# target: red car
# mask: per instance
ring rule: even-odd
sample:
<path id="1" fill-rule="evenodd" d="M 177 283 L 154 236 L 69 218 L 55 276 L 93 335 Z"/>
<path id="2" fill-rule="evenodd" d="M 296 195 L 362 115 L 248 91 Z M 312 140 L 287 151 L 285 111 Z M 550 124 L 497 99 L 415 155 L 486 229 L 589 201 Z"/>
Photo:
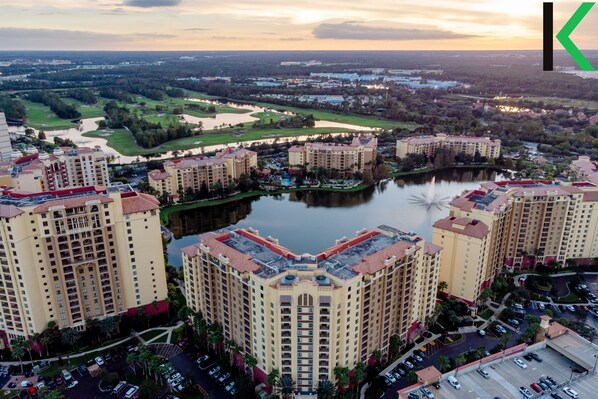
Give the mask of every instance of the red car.
<path id="1" fill-rule="evenodd" d="M 544 394 L 544 390 L 536 383 L 534 383 L 530 384 L 530 386 L 533 390 L 541 394 Z"/>
<path id="2" fill-rule="evenodd" d="M 54 380 L 57 386 L 62 385 L 64 381 L 63 381 L 62 377 L 57 375 L 58 376 L 55 376 Z"/>

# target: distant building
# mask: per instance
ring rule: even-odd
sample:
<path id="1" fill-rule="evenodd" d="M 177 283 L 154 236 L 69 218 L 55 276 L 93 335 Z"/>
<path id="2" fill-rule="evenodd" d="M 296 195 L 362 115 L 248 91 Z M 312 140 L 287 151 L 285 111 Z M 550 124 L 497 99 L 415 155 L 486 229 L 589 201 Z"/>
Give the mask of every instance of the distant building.
<path id="1" fill-rule="evenodd" d="M 257 153 L 246 149 L 229 149 L 219 152 L 215 157 L 205 157 L 201 156 L 165 161 L 163 170 L 153 170 L 148 173 L 149 184 L 161 195 L 168 192 L 174 201 L 178 201 L 178 193 L 181 188 L 184 192 L 189 189 L 199 192 L 204 184 L 209 191 L 214 190 L 215 184 L 219 182 L 224 188 L 229 186 L 230 181 L 238 179 L 244 174 L 249 174 L 252 170 L 257 168 Z"/>
<path id="2" fill-rule="evenodd" d="M 531 269 L 537 265 L 558 262 L 564 265 L 568 259 L 592 259 L 598 257 L 598 185 L 587 182 L 567 183 L 528 180 L 523 181 L 484 182 L 478 190 L 467 191 L 451 202 L 450 216 L 435 223 L 433 227 L 433 242 L 443 247 L 441 279 L 449 284 L 447 292 L 473 303 L 484 288 L 488 287 L 504 266 L 512 270 Z"/>
<path id="3" fill-rule="evenodd" d="M 415 339 L 418 325 L 431 315 L 435 307 L 441 247 L 427 244 L 416 234 L 402 232 L 388 226 L 380 226 L 374 231 L 359 231 L 355 237 L 338 239 L 336 244 L 316 255 L 307 254 L 297 255 L 279 244 L 275 238 L 262 237 L 252 228 L 199 235 L 199 242 L 182 250 L 186 301 L 195 312 L 201 312 L 208 322 L 222 326 L 225 340 L 236 342 L 244 354 L 250 354 L 258 360 L 255 377 L 262 381 L 274 369 L 278 369 L 281 376 L 290 376 L 297 384 L 298 392 L 309 392 L 322 380 L 335 380 L 335 366 L 354 368 L 359 361 L 367 362 L 378 349 L 387 358 L 391 336 L 396 335 L 407 342 Z"/>
<path id="4" fill-rule="evenodd" d="M 598 184 L 598 161 L 592 161 L 589 156 L 580 156 L 577 160 L 572 161 L 571 170 L 577 175 L 576 177 L 580 180 L 587 180 L 593 183 Z"/>
<path id="5" fill-rule="evenodd" d="M 53 191 L 68 188 L 101 185 L 108 185 L 110 181 L 106 157 L 103 151 L 98 147 L 92 149 L 87 147 L 71 148 L 56 148 L 52 154 L 41 152 L 19 157 L 9 162 L 0 165 L 0 180 L 7 186 L 12 187 L 20 191 L 33 192 Z"/>
<path id="6" fill-rule="evenodd" d="M 136 313 L 137 308 L 147 306 L 147 313 L 166 310 L 167 292 L 158 201 L 150 195 L 134 192 L 129 186 L 107 187 L 96 186 L 69 189 L 47 193 L 23 193 L 10 189 L 0 189 L 0 261 L 3 271 L 0 281 L 0 329 L 8 341 L 17 336 L 28 337 L 45 329 L 49 321 L 55 321 L 59 328 L 69 327 L 84 330 L 86 319 L 112 316 L 130 311 Z M 159 303 L 158 308 L 150 305 L 155 301 Z"/>
<path id="7" fill-rule="evenodd" d="M 366 170 L 371 170 L 375 164 L 377 153 L 377 138 L 371 135 L 363 135 L 354 138 L 350 144 L 320 143 L 307 143 L 300 145 L 290 147 L 288 151 L 289 163 L 289 168 L 297 170 L 304 168 L 308 171 L 318 168 L 318 169 L 335 170 L 339 172 L 341 176 L 351 175 L 357 172 L 363 173 Z"/>
<path id="8" fill-rule="evenodd" d="M 5 114 L 0 112 L 0 161 L 9 161 L 12 152 L 12 148 L 9 133 L 7 124 Z"/>
<path id="9" fill-rule="evenodd" d="M 501 144 L 500 140 L 487 137 L 461 136 L 452 136 L 444 134 L 437 134 L 434 136 L 418 136 L 405 138 L 397 141 L 396 154 L 397 158 L 404 158 L 409 154 L 424 154 L 429 157 L 433 157 L 439 148 L 444 148 L 452 151 L 456 154 L 464 154 L 474 156 L 477 151 L 481 156 L 490 159 L 495 159 L 500 156 Z"/>

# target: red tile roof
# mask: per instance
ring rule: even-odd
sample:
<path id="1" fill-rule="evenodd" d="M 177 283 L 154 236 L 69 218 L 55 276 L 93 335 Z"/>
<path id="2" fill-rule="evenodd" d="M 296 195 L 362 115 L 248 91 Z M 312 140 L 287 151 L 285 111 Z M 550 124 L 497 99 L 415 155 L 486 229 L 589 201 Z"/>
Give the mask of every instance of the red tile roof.
<path id="1" fill-rule="evenodd" d="M 0 204 L 0 218 L 9 218 L 17 216 L 25 212 L 13 205 L 8 205 Z"/>
<path id="2" fill-rule="evenodd" d="M 441 246 L 436 245 L 432 243 L 427 243 L 427 241 L 424 245 L 425 251 L 426 254 L 431 255 L 435 254 L 439 252 L 443 249 Z"/>
<path id="3" fill-rule="evenodd" d="M 83 196 L 79 197 L 59 199 L 46 202 L 37 206 L 37 207 L 32 211 L 37 214 L 48 212 L 50 207 L 59 206 L 63 206 L 67 209 L 82 207 L 89 201 L 99 200 L 101 204 L 113 202 L 113 199 L 104 195 L 95 194 L 95 195 Z"/>
<path id="4" fill-rule="evenodd" d="M 480 221 L 468 218 L 463 218 L 447 217 L 436 222 L 432 227 L 454 232 L 475 238 L 482 239 L 488 235 L 489 229 L 487 225 Z"/>
<path id="5" fill-rule="evenodd" d="M 361 264 L 359 264 L 353 267 L 353 272 L 362 273 L 373 274 L 384 268 L 384 261 L 393 256 L 394 256 L 399 260 L 405 256 L 405 251 L 416 245 L 405 241 L 399 241 L 371 255 L 364 257 Z"/>
<path id="6" fill-rule="evenodd" d="M 134 193 L 137 195 L 128 197 L 122 196 L 122 204 L 123 214 L 129 214 L 142 212 L 154 210 L 159 209 L 160 205 L 159 201 L 153 196 L 148 194 L 142 193 Z"/>

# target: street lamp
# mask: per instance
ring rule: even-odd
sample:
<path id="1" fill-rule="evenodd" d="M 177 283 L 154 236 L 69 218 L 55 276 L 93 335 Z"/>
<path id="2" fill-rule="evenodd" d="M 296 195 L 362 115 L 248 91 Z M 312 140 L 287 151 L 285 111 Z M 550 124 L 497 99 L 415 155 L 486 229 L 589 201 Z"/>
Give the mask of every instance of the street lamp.
<path id="1" fill-rule="evenodd" d="M 593 369 L 593 374 L 596 374 L 596 370 L 598 363 L 598 354 L 594 354 L 593 357 L 596 359 L 595 362 Z"/>

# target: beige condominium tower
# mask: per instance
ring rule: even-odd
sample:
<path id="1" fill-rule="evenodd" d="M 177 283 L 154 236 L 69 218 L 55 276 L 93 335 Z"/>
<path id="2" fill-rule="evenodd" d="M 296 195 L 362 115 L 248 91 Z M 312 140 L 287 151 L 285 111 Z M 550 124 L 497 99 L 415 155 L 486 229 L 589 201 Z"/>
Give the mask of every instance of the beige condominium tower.
<path id="1" fill-rule="evenodd" d="M 307 254 L 297 255 L 279 244 L 277 239 L 261 237 L 254 229 L 236 229 L 200 235 L 198 243 L 182 249 L 187 304 L 196 311 L 201 311 L 208 322 L 222 325 L 225 339 L 236 341 L 243 351 L 258 358 L 256 377 L 261 380 L 274 369 L 278 369 L 282 376 L 290 376 L 296 381 L 299 392 L 310 392 L 322 379 L 334 380 L 334 368 L 338 366 L 353 369 L 358 362 L 368 360 L 377 349 L 385 356 L 388 352 L 390 336 L 397 335 L 406 341 L 415 337 L 418 323 L 432 312 L 435 302 L 441 249 L 413 233 L 405 233 L 388 226 L 380 226 L 374 231 L 359 231 L 354 238 L 337 240 L 336 244 L 316 255 Z"/>
<path id="2" fill-rule="evenodd" d="M 450 216 L 435 222 L 433 232 L 433 242 L 443 247 L 441 274 L 440 280 L 448 283 L 448 293 L 471 302 L 475 301 L 482 290 L 490 284 L 503 267 L 513 270 L 532 269 L 539 264 L 558 267 L 577 259 L 590 259 L 598 257 L 598 186 L 589 182 L 566 183 L 551 181 L 528 180 L 524 181 L 507 181 L 483 183 L 479 189 L 465 192 L 451 202 Z"/>
<path id="3" fill-rule="evenodd" d="M 59 328 L 72 327 L 83 330 L 87 318 L 100 318 L 126 312 L 156 301 L 164 301 L 167 295 L 166 280 L 159 219 L 159 204 L 154 197 L 132 191 L 129 186 L 112 187 L 92 186 L 45 193 L 18 193 L 8 189 L 0 190 L 0 266 L 2 270 L 0 278 L 0 329 L 4 334 L 5 342 L 17 336 L 29 336 L 43 331 L 49 321 L 56 321 Z"/>

